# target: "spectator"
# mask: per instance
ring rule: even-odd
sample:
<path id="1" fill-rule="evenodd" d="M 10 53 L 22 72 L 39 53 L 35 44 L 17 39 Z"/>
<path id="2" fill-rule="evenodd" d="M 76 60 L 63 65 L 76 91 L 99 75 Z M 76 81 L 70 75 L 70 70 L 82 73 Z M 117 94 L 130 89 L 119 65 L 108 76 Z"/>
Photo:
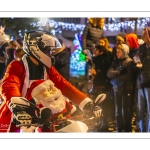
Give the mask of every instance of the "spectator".
<path id="1" fill-rule="evenodd" d="M 99 45 L 104 46 L 107 51 L 107 54 L 110 61 L 112 62 L 113 60 L 112 48 L 110 46 L 108 39 L 105 37 L 101 37 L 98 42 Z M 109 112 L 109 116 L 108 120 L 111 120 L 109 121 L 114 122 L 115 118 L 114 113 L 115 115 L 114 111 L 115 113 L 114 99 L 113 95 L 113 91 L 112 86 L 109 93 L 110 96 L 108 97 L 110 97 L 109 100 L 110 111 Z"/>
<path id="2" fill-rule="evenodd" d="M 92 60 L 92 45 L 95 44 L 96 44 L 100 37 L 104 36 L 104 32 L 103 27 L 104 27 L 105 19 L 103 18 L 90 18 L 89 17 L 88 22 L 85 27 L 83 32 L 82 39 L 82 49 L 84 54 L 88 56 L 89 57 L 87 58 Z M 86 67 L 85 72 L 86 79 L 88 79 L 88 70 L 91 69 L 91 66 L 86 63 Z"/>
<path id="3" fill-rule="evenodd" d="M 56 49 L 52 50 L 52 54 L 54 57 L 54 65 L 56 69 L 65 79 L 69 81 L 70 73 L 70 58 L 71 52 L 69 48 L 66 48 L 62 40 L 60 39 L 58 39 L 62 46 L 62 48 L 58 49 Z"/>
<path id="4" fill-rule="evenodd" d="M 23 40 L 24 39 L 20 38 L 16 40 L 17 42 L 16 54 L 16 58 L 20 60 L 23 56 L 25 54 L 23 50 Z"/>
<path id="5" fill-rule="evenodd" d="M 105 93 L 107 96 L 105 100 L 101 104 L 101 106 L 103 110 L 103 121 L 102 125 L 99 129 L 98 131 L 101 132 L 107 132 L 108 130 L 108 121 L 107 123 L 109 109 L 110 93 L 111 89 L 111 85 L 107 76 L 107 71 L 111 64 L 111 60 L 110 62 L 107 52 L 107 51 L 104 46 L 96 45 L 95 48 L 95 56 L 93 57 L 93 61 L 95 68 L 96 69 L 91 69 L 90 72 L 93 76 L 94 74 L 93 85 L 93 94 L 94 94 L 96 98 L 98 94 L 101 93 Z"/>
<path id="6" fill-rule="evenodd" d="M 131 119 L 132 121 L 133 111 L 136 113 L 137 101 L 137 88 L 136 84 L 137 76 L 137 72 L 135 68 L 136 64 L 136 60 L 135 60 L 138 56 L 139 58 L 139 44 L 137 35 L 133 33 L 131 33 L 127 34 L 124 38 L 125 42 L 129 47 L 130 49 L 129 53 L 129 57 L 133 59 L 134 60 L 133 69 L 134 76 L 133 83 L 133 88 L 131 96 L 131 104 L 130 104 L 132 108 L 130 113 Z"/>
<path id="7" fill-rule="evenodd" d="M 125 43 L 124 38 L 126 34 L 127 33 L 122 32 L 120 33 L 116 36 L 116 45 L 114 46 L 112 54 L 113 54 L 113 60 L 117 58 L 116 53 L 116 48 L 118 44 L 124 44 Z"/>
<path id="8" fill-rule="evenodd" d="M 140 45 L 139 50 L 139 54 L 141 65 L 137 65 L 138 70 L 137 77 L 138 95 L 138 100 L 137 115 L 137 119 L 138 127 L 140 128 L 140 132 L 150 132 L 150 71 L 149 67 L 150 61 L 150 27 L 148 27 L 144 29 L 142 37 L 144 41 L 144 44 Z"/>
<path id="9" fill-rule="evenodd" d="M 101 37 L 99 40 L 99 45 L 104 46 L 107 51 L 109 58 L 112 62 L 113 59 L 112 52 L 112 48 L 110 47 L 108 39 L 105 37 Z"/>
<path id="10" fill-rule="evenodd" d="M 7 48 L 6 47 L 6 51 L 8 58 L 6 62 L 6 66 L 5 69 L 7 67 L 9 63 L 15 59 L 15 55 L 16 51 L 17 43 L 16 41 L 10 41 Z"/>
<path id="11" fill-rule="evenodd" d="M 132 88 L 133 84 L 133 74 L 132 65 L 133 61 L 128 55 L 129 51 L 129 47 L 128 46 L 124 44 L 119 44 L 121 45 L 117 45 L 116 53 L 117 59 L 114 60 L 112 64 L 107 73 L 107 75 L 110 79 L 111 77 L 111 83 L 113 87 L 114 91 L 115 108 L 116 126 L 116 131 L 118 132 L 122 132 L 122 130 L 125 130 L 127 132 L 131 132 L 131 124 L 130 115 L 129 113 L 131 108 L 130 104 Z"/>

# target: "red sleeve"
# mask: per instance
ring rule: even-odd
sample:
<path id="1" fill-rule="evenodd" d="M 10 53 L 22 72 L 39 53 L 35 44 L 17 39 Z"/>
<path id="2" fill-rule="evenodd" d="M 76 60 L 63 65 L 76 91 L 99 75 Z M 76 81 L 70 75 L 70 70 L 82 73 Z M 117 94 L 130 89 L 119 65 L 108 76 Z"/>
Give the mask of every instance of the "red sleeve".
<path id="1" fill-rule="evenodd" d="M 22 86 L 24 79 L 23 79 L 25 75 L 24 74 L 25 71 L 23 65 L 20 61 L 16 60 L 15 60 L 9 64 L 5 73 L 4 77 L 2 81 L 2 91 L 1 91 L 3 95 L 5 98 L 7 104 L 9 104 L 11 97 L 19 97 L 21 96 L 21 92 Z"/>
<path id="2" fill-rule="evenodd" d="M 77 105 L 79 105 L 82 101 L 83 100 L 88 97 L 87 96 L 86 94 L 85 96 L 85 94 L 81 92 L 76 88 L 69 82 L 62 77 L 53 66 L 49 69 L 50 73 L 50 80 L 52 80 L 57 88 L 61 90 L 63 95 L 66 96 L 66 97 Z"/>

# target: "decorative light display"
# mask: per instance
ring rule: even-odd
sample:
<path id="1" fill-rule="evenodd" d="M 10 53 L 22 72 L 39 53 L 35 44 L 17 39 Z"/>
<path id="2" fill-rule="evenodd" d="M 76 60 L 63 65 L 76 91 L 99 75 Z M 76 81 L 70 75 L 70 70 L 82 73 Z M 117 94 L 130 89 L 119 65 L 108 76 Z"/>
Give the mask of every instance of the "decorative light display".
<path id="1" fill-rule="evenodd" d="M 45 26 L 47 22 L 47 18 L 41 18 L 42 27 L 43 26 Z"/>
<path id="2" fill-rule="evenodd" d="M 62 30 L 80 31 L 83 31 L 85 27 L 85 25 L 83 24 L 66 23 L 62 22 L 57 22 L 53 20 L 45 18 L 41 19 L 41 20 L 37 22 L 34 22 L 30 25 L 37 26 L 38 26 L 40 29 L 42 25 L 43 27 L 43 22 L 46 26 L 46 24 L 49 25 L 50 28 L 53 28 L 53 32 L 62 32 Z M 129 29 L 134 30 L 135 26 L 135 20 L 130 21 L 126 21 L 122 22 L 118 21 L 118 19 L 112 18 L 113 22 L 111 23 L 105 24 L 104 26 L 104 30 L 107 31 L 112 31 L 110 32 L 116 31 L 120 31 L 121 27 L 123 29 Z M 137 21 L 137 29 L 143 29 L 149 22 L 150 24 L 150 18 L 138 18 Z"/>
<path id="3" fill-rule="evenodd" d="M 104 29 L 106 31 L 113 31 L 111 32 L 116 31 L 120 31 L 121 27 L 123 29 L 129 30 L 128 29 L 134 30 L 135 26 L 135 20 L 131 21 L 118 22 L 118 20 L 116 23 L 114 19 L 113 23 L 111 23 L 105 24 Z M 142 29 L 149 24 L 150 20 L 150 18 L 138 18 L 137 21 L 137 29 Z"/>
<path id="4" fill-rule="evenodd" d="M 76 33 L 75 36 L 75 38 L 73 42 L 75 50 L 71 55 L 70 60 L 70 69 L 74 71 L 84 71 L 85 69 L 85 64 L 86 64 L 85 60 L 85 56 L 82 52 L 81 42 L 82 38 L 81 40 L 82 31 L 80 34 Z"/>
<path id="5" fill-rule="evenodd" d="M 49 26 L 50 28 L 50 32 L 55 35 L 55 33 L 57 33 L 61 34 L 63 30 L 74 31 L 83 31 L 85 27 L 85 24 L 78 24 L 70 23 L 58 22 L 51 19 L 45 18 L 41 18 L 40 21 L 36 22 L 32 22 L 30 25 L 34 27 L 38 27 L 38 29 L 43 30 L 43 26 Z M 134 30 L 135 26 L 135 20 L 129 21 L 127 21 L 121 22 L 119 18 L 108 18 L 109 22 L 112 22 L 104 25 L 104 31 L 108 31 L 112 32 L 124 30 L 128 30 L 129 29 Z M 146 26 L 150 25 L 150 18 L 138 18 L 137 21 L 137 30 L 143 29 Z M 22 32 L 19 32 L 19 36 L 23 37 L 22 36 Z M 111 20 L 113 21 L 110 21 Z"/>

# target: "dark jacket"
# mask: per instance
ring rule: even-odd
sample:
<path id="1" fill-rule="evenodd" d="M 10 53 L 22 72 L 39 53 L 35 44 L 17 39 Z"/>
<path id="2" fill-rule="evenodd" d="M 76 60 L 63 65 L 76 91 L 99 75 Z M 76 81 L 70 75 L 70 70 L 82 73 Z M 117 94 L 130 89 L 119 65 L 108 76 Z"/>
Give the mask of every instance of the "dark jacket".
<path id="1" fill-rule="evenodd" d="M 103 28 L 102 30 L 99 26 L 95 27 L 97 26 L 93 26 L 89 23 L 87 23 L 84 29 L 82 37 L 82 50 L 88 49 L 91 50 L 92 48 L 92 44 L 96 44 L 98 42 L 99 38 L 103 36 L 104 34 Z"/>
<path id="2" fill-rule="evenodd" d="M 69 80 L 70 74 L 70 58 L 71 52 L 70 54 L 70 49 L 67 49 L 66 47 L 66 49 L 59 53 L 55 55 L 54 54 L 55 60 L 55 64 L 54 65 L 57 71 L 67 80 Z"/>
<path id="3" fill-rule="evenodd" d="M 108 56 L 107 53 L 104 53 L 104 54 L 94 57 L 93 58 L 93 63 L 95 64 L 95 68 L 96 74 L 94 79 L 93 82 L 95 86 L 100 87 L 98 86 L 104 87 L 104 90 L 110 90 L 111 86 L 109 79 L 107 76 L 107 71 L 109 68 L 111 64 L 111 61 L 110 61 Z"/>
<path id="4" fill-rule="evenodd" d="M 146 45 L 146 43 L 142 44 L 139 48 L 139 55 L 141 62 L 143 66 L 141 69 L 140 68 L 137 74 L 137 85 L 140 87 L 146 87 L 150 88 L 150 47 L 149 49 Z"/>
<path id="5" fill-rule="evenodd" d="M 0 79 L 2 79 L 4 73 L 5 67 L 5 63 L 0 62 Z M 7 42 L 3 44 L 0 49 L 0 56 L 4 57 L 5 48 L 9 45 L 8 44 Z"/>
<path id="6" fill-rule="evenodd" d="M 130 49 L 129 56 L 129 57 L 133 59 L 134 56 L 139 56 L 139 48 L 135 49 Z"/>
<path id="7" fill-rule="evenodd" d="M 7 67 L 9 63 L 13 61 L 15 58 L 14 59 L 14 54 L 16 50 L 17 49 L 11 48 L 9 50 L 8 48 L 9 57 L 7 61 L 6 66 Z"/>
<path id="8" fill-rule="evenodd" d="M 117 59 L 112 62 L 112 64 L 109 69 L 107 73 L 107 76 L 112 79 L 116 79 L 117 82 L 122 81 L 120 82 L 124 81 L 124 84 L 120 87 L 116 88 L 114 85 L 113 87 L 115 91 L 118 91 L 122 89 L 128 90 L 132 90 L 133 86 L 133 68 L 132 70 L 133 61 L 128 55 L 128 53 L 125 49 L 124 54 L 124 55 L 122 59 Z"/>

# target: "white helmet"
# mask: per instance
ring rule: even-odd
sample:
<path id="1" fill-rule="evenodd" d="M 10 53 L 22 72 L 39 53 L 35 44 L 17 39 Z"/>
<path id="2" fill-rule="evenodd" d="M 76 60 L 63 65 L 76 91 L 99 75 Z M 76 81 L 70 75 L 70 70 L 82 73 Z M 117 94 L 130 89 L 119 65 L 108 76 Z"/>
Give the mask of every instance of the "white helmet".
<path id="1" fill-rule="evenodd" d="M 60 43 L 56 37 L 50 33 L 46 31 L 40 30 L 36 30 L 34 31 L 30 31 L 25 33 L 23 44 L 23 49 L 27 55 L 31 55 L 32 56 L 38 61 L 39 61 L 46 66 L 50 68 L 52 65 L 51 57 L 46 54 L 46 50 L 48 49 L 50 50 L 60 48 L 62 47 Z"/>

